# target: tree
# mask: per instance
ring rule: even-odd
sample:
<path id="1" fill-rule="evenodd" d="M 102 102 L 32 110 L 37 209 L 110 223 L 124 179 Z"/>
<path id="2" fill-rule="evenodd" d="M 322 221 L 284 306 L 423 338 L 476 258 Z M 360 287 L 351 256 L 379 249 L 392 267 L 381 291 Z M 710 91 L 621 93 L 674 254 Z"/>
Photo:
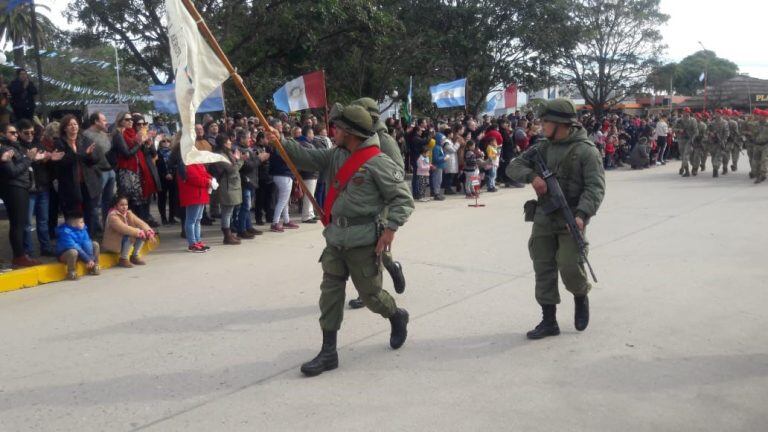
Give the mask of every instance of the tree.
<path id="1" fill-rule="evenodd" d="M 424 81 L 435 83 L 439 80 L 468 79 L 467 104 L 469 111 L 477 113 L 484 105 L 487 95 L 497 86 L 517 83 L 519 87 L 538 88 L 547 82 L 551 65 L 557 52 L 573 45 L 572 40 L 567 37 L 568 19 L 565 0 L 558 0 L 545 2 L 530 0 L 495 0 L 451 1 L 418 0 L 404 2 L 403 13 L 400 17 L 405 24 L 409 43 L 421 52 L 432 53 L 413 60 L 414 66 L 413 75 Z M 553 32 L 541 31 L 545 26 L 561 29 Z"/>
<path id="2" fill-rule="evenodd" d="M 736 64 L 726 59 L 720 58 L 712 51 L 706 50 L 702 50 L 684 58 L 679 64 L 679 73 L 675 80 L 675 88 L 677 92 L 686 95 L 695 95 L 697 91 L 703 89 L 704 83 L 700 79 L 701 75 L 706 72 L 707 76 L 707 85 L 717 85 L 737 75 L 739 70 Z"/>
<path id="3" fill-rule="evenodd" d="M 14 64 L 21 66 L 25 66 L 25 54 L 24 45 L 33 46 L 31 26 L 32 22 L 29 3 L 25 3 L 16 7 L 9 13 L 5 11 L 0 15 L 0 38 L 11 41 L 13 45 Z M 38 43 L 41 48 L 50 44 L 54 37 L 59 31 L 48 18 L 37 12 L 36 17 Z M 36 5 L 36 8 L 41 8 L 46 10 L 50 10 L 47 6 L 41 5 Z"/>
<path id="4" fill-rule="evenodd" d="M 597 115 L 642 88 L 650 71 L 659 64 L 658 58 L 664 48 L 659 28 L 669 17 L 659 11 L 660 0 L 573 0 L 571 14 L 577 33 L 573 35 L 578 42 L 575 49 L 563 53 L 561 65 L 563 79 L 574 84 Z"/>
<path id="5" fill-rule="evenodd" d="M 556 53 L 571 41 L 563 31 L 540 31 L 545 24 L 558 29 L 566 28 L 568 0 L 539 1 L 525 0 L 301 0 L 231 1 L 195 0 L 195 4 L 256 99 L 269 102 L 274 91 L 287 81 L 310 71 L 325 70 L 328 100 L 345 102 L 361 96 L 380 98 L 396 89 L 405 96 L 409 76 L 414 76 L 416 108 L 433 108 L 426 92 L 426 85 L 467 76 L 469 83 L 468 95 L 470 110 L 476 111 L 492 88 L 516 82 L 520 86 L 535 86 L 546 81 Z M 74 45 L 84 47 L 117 39 L 121 45 L 128 73 L 156 83 L 173 80 L 166 32 L 161 19 L 165 12 L 162 0 L 71 0 L 69 17 L 84 24 L 71 38 Z M 230 85 L 225 85 L 228 107 L 233 110 L 244 109 L 245 103 Z"/>
<path id="6" fill-rule="evenodd" d="M 674 81 L 680 76 L 680 64 L 673 62 L 654 68 L 647 78 L 647 86 L 656 91 L 664 91 L 668 92 L 673 91 L 676 89 Z"/>

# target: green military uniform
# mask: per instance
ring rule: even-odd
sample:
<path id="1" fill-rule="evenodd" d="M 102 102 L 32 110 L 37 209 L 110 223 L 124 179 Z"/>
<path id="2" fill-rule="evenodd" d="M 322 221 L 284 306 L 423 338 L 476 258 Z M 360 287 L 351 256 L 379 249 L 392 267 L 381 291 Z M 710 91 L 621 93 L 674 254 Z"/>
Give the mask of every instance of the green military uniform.
<path id="1" fill-rule="evenodd" d="M 735 119 L 732 118 L 728 120 L 729 129 L 728 150 L 727 158 L 731 160 L 731 170 L 736 172 L 739 159 L 742 148 L 742 140 L 739 125 Z M 728 162 L 724 160 L 724 164 Z"/>
<path id="2" fill-rule="evenodd" d="M 696 120 L 690 116 L 689 112 L 686 112 L 678 121 L 676 127 L 679 133 L 678 143 L 681 162 L 680 174 L 686 177 L 690 175 L 690 165 L 691 155 L 693 151 L 693 144 L 698 134 L 698 124 Z"/>
<path id="3" fill-rule="evenodd" d="M 404 174 L 404 159 L 395 139 L 389 134 L 385 123 L 381 120 L 380 116 L 378 103 L 370 98 L 365 97 L 353 101 L 350 105 L 357 105 L 366 109 L 371 116 L 374 122 L 374 130 L 379 139 L 380 147 L 381 151 L 392 159 L 403 171 L 403 180 L 405 183 Z M 402 271 L 402 267 L 400 263 L 394 260 L 391 251 L 384 251 L 381 256 L 383 265 L 391 274 L 397 291 L 401 293 L 405 286 L 405 280 Z M 386 218 L 386 209 L 382 214 L 382 218 Z"/>
<path id="4" fill-rule="evenodd" d="M 337 367 L 336 333 L 340 329 L 343 318 L 346 282 L 350 277 L 364 304 L 372 311 L 390 320 L 392 327 L 390 344 L 395 350 L 404 344 L 407 333 L 408 312 L 398 308 L 394 300 L 382 287 L 381 263 L 375 253 L 380 231 L 380 216 L 386 207 L 385 228 L 394 231 L 405 223 L 415 207 L 410 191 L 404 182 L 402 168 L 384 153 L 380 153 L 363 164 L 340 190 L 330 212 L 330 223 L 322 231 L 327 243 L 319 260 L 323 270 L 319 305 L 321 311 L 320 326 L 323 331 L 323 345 L 319 355 L 301 366 L 304 375 L 313 376 Z M 309 171 L 318 171 L 327 175 L 326 184 L 333 185 L 338 172 L 352 154 L 346 147 L 351 142 L 357 142 L 355 151 L 380 146 L 379 137 L 373 131 L 373 119 L 363 107 L 352 105 L 341 109 L 333 120 L 338 129 L 344 132 L 344 138 L 357 137 L 360 141 L 348 140 L 340 142 L 334 149 L 306 149 L 293 140 L 284 140 L 283 147 L 299 169 Z"/>
<path id="5" fill-rule="evenodd" d="M 750 170 L 749 174 L 750 178 L 754 178 L 756 171 L 756 162 L 754 156 L 755 136 L 758 126 L 758 122 L 750 119 L 744 121 L 741 128 L 742 135 L 744 136 L 745 146 L 750 166 Z"/>
<path id="6" fill-rule="evenodd" d="M 754 177 L 756 178 L 755 183 L 760 183 L 766 180 L 766 178 L 768 167 L 768 111 L 763 115 L 759 115 L 759 121 L 756 126 L 754 134 L 754 138 L 753 157 L 755 161 L 755 167 L 753 171 Z"/>
<path id="7" fill-rule="evenodd" d="M 713 169 L 713 176 L 717 177 L 721 165 L 725 158 L 724 154 L 727 145 L 729 134 L 729 125 L 723 118 L 718 115 L 715 119 L 709 126 L 709 141 L 708 152 L 710 152 Z M 723 167 L 724 174 L 727 171 L 727 167 Z"/>
<path id="8" fill-rule="evenodd" d="M 384 209 L 388 208 L 386 227 L 395 231 L 407 221 L 414 208 L 413 197 L 403 181 L 402 169 L 388 156 L 382 153 L 364 164 L 352 178 L 336 200 L 331 211 L 332 222 L 323 231 L 327 245 L 320 259 L 324 272 L 321 290 L 320 307 L 321 311 L 320 326 L 325 330 L 337 330 L 341 327 L 344 305 L 344 288 L 350 276 L 366 306 L 373 311 L 387 318 L 396 310 L 395 300 L 385 291 L 381 289 L 381 270 L 377 261 L 375 250 L 378 237 L 378 218 Z M 332 185 L 336 174 L 350 155 L 349 151 L 342 147 L 324 150 L 305 149 L 293 140 L 286 140 L 284 146 L 296 166 L 307 171 L 319 171 L 327 174 L 326 184 Z M 359 148 L 380 145 L 378 135 L 371 135 Z"/>
<path id="9" fill-rule="evenodd" d="M 327 245 L 320 258 L 324 274 L 322 283 L 320 304 L 321 312 L 320 324 L 323 330 L 334 331 L 339 329 L 342 323 L 346 280 L 350 277 L 368 309 L 388 318 L 396 311 L 395 301 L 382 287 L 382 276 L 375 252 L 377 240 L 377 221 L 384 208 L 388 208 L 386 227 L 395 230 L 404 224 L 414 208 L 414 202 L 409 190 L 403 181 L 402 168 L 398 166 L 386 155 L 382 153 L 367 162 L 352 178 L 338 197 L 332 208 L 332 221 L 323 232 Z M 311 150 L 303 148 L 293 140 L 285 140 L 284 146 L 289 156 L 301 170 L 327 172 L 326 184 L 332 185 L 338 171 L 351 154 L 345 149 L 340 147 L 324 150 Z M 378 135 L 373 135 L 359 147 L 380 146 Z"/>
<path id="10" fill-rule="evenodd" d="M 600 154 L 582 126 L 577 123 L 575 106 L 570 100 L 559 99 L 549 102 L 542 118 L 543 122 L 557 123 L 559 127 L 570 127 L 569 136 L 557 141 L 541 140 L 520 156 L 512 160 L 506 170 L 507 176 L 514 181 L 531 183 L 539 174 L 527 154 L 535 149 L 540 152 L 547 165 L 556 175 L 563 192 L 576 217 L 580 217 L 586 224 L 597 212 L 605 194 L 605 176 Z M 584 266 L 579 255 L 577 246 L 567 230 L 565 221 L 558 211 L 547 216 L 541 207 L 548 199 L 547 194 L 538 198 L 538 205 L 534 216 L 532 232 L 528 245 L 536 276 L 535 293 L 537 302 L 543 307 L 544 319 L 537 329 L 529 333 L 529 338 L 538 338 L 534 333 L 548 321 L 550 313 L 553 332 L 543 336 L 560 334 L 554 317 L 554 305 L 561 303 L 558 288 L 558 270 L 566 287 L 577 299 L 586 297 L 591 288 Z"/>
<path id="11" fill-rule="evenodd" d="M 708 126 L 704 118 L 697 121 L 698 132 L 696 137 L 693 141 L 693 148 L 691 164 L 692 164 L 692 173 L 695 177 L 699 169 L 704 170 L 706 161 L 706 149 L 708 138 Z"/>

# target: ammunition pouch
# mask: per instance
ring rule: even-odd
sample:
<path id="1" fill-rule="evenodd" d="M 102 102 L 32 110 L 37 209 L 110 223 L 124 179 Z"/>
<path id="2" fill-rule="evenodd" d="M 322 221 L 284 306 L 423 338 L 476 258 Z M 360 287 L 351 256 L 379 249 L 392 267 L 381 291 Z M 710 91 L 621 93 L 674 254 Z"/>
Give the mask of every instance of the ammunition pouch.
<path id="1" fill-rule="evenodd" d="M 523 207 L 524 213 L 524 222 L 533 222 L 536 211 L 538 204 L 537 200 L 530 200 L 525 203 Z"/>

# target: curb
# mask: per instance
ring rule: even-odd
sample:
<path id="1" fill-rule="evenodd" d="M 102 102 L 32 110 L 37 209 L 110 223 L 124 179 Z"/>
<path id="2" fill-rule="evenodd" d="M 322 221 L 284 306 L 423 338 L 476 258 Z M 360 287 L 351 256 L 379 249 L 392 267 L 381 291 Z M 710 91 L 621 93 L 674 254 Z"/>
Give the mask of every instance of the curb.
<path id="1" fill-rule="evenodd" d="M 66 265 L 62 263 L 50 263 L 47 264 L 15 270 L 0 275 L 0 293 L 8 292 L 37 286 L 48 283 L 62 281 L 66 279 Z M 117 254 L 111 253 L 101 253 L 99 256 L 99 265 L 102 270 L 116 266 L 119 258 Z M 146 242 L 142 248 L 140 255 L 145 255 L 159 246 L 160 242 L 159 240 L 155 242 Z M 78 262 L 77 267 L 77 272 L 79 276 L 86 275 L 86 270 L 83 262 Z"/>

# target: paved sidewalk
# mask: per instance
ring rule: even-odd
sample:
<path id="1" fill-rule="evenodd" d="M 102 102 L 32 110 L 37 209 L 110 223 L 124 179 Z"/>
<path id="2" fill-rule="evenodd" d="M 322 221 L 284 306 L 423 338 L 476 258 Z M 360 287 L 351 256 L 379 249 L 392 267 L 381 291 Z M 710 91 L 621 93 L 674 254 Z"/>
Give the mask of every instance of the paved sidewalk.
<path id="1" fill-rule="evenodd" d="M 607 201 L 589 229 L 592 262 L 600 282 L 591 295 L 592 321 L 584 334 L 573 330 L 573 303 L 565 291 L 558 316 L 563 335 L 532 343 L 523 336 L 540 318 L 533 296 L 533 276 L 526 246 L 530 225 L 523 223 L 522 204 L 533 195 L 529 188 L 482 195 L 487 208 L 468 208 L 463 198 L 418 205 L 412 221 L 397 234 L 393 253 L 403 262 L 409 288 L 395 299 L 412 313 L 408 343 L 398 352 L 388 348 L 389 323 L 365 310 L 348 311 L 339 339 L 341 368 L 312 379 L 301 377 L 298 366 L 315 355 L 320 346 L 317 304 L 321 271 L 317 263 L 323 244 L 319 226 L 304 226 L 296 232 L 267 234 L 240 246 L 222 246 L 219 233 L 211 232 L 213 250 L 207 254 L 188 254 L 178 236 L 165 236 L 145 268 L 111 270 L 75 283 L 58 283 L 0 295 L 0 362 L 0 431 L 513 431 L 759 431 L 768 420 L 767 245 L 768 186 L 754 186 L 741 171 L 715 180 L 709 176 L 681 179 L 672 164 L 648 171 L 609 171 Z"/>

